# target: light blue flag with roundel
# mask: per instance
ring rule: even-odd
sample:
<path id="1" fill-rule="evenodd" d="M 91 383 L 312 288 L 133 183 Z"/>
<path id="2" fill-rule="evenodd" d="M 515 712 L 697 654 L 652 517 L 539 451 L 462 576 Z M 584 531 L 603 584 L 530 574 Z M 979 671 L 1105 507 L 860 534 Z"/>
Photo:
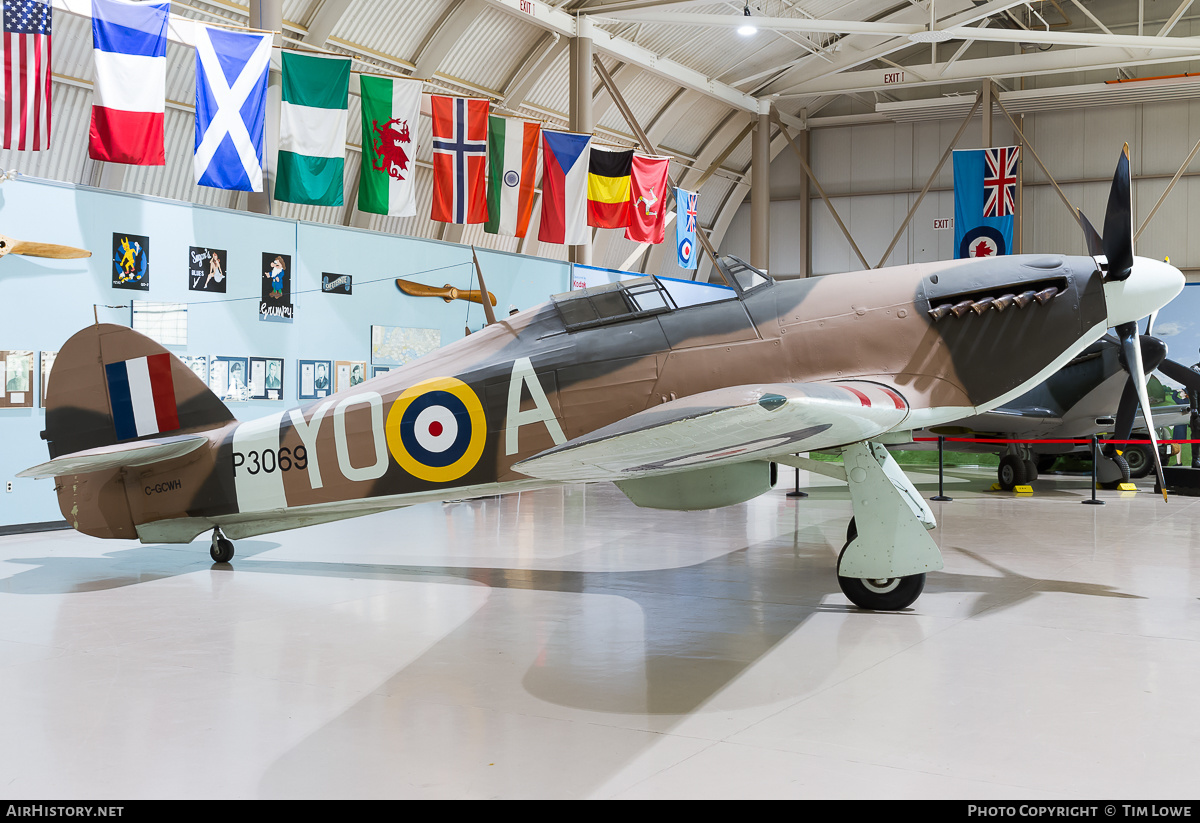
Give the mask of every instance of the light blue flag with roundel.
<path id="1" fill-rule="evenodd" d="M 689 192 L 681 188 L 676 187 L 676 231 L 677 261 L 680 268 L 685 269 L 698 269 L 698 256 L 696 245 L 696 229 L 698 193 Z"/>
<path id="2" fill-rule="evenodd" d="M 958 150 L 953 153 L 955 220 L 955 258 L 983 257 L 1011 254 L 1012 247 L 1019 155 L 1019 147 L 1011 146 L 972 150 Z"/>
<path id="3" fill-rule="evenodd" d="M 196 60 L 195 176 L 198 184 L 223 189 L 259 192 L 263 190 L 263 172 L 265 153 L 265 117 L 272 35 L 232 31 L 218 28 L 197 27 Z"/>

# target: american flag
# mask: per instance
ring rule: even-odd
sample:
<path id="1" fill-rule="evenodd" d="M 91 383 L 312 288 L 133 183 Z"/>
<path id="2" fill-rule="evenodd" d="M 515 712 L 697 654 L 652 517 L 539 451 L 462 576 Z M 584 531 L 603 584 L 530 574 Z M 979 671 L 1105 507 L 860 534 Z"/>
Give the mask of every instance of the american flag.
<path id="1" fill-rule="evenodd" d="M 52 9 L 49 0 L 4 0 L 3 40 L 2 44 L 3 86 L 0 95 L 3 101 L 3 149 L 44 150 L 49 148 L 51 119 L 51 29 Z"/>
<path id="2" fill-rule="evenodd" d="M 984 217 L 1003 217 L 1013 215 L 1015 211 L 1015 201 L 1019 147 L 985 148 L 986 167 L 984 177 L 984 192 L 985 198 Z"/>

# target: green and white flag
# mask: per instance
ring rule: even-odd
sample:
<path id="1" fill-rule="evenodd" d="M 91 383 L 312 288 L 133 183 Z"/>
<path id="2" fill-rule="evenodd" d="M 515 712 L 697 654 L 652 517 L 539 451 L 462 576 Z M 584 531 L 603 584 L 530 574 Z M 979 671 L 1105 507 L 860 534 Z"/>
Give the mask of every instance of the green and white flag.
<path id="1" fill-rule="evenodd" d="M 403 217 L 416 215 L 415 187 L 417 131 L 420 116 L 422 81 L 361 75 L 362 158 L 357 208 L 364 212 Z"/>
<path id="2" fill-rule="evenodd" d="M 277 200 L 308 205 L 339 206 L 343 204 L 343 179 L 345 159 L 345 141 L 348 118 L 350 60 L 286 51 L 282 52 L 282 99 L 280 111 L 280 137 L 275 194 Z"/>

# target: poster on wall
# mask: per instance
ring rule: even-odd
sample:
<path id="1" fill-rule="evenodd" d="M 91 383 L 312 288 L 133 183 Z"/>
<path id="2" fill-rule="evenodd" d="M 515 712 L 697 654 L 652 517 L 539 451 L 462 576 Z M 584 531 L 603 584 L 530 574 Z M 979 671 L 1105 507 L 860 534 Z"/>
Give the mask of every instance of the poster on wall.
<path id="1" fill-rule="evenodd" d="M 227 251 L 218 249 L 203 247 L 189 247 L 188 273 L 190 290 L 226 294 L 226 275 Z"/>
<path id="2" fill-rule="evenodd" d="M 322 398 L 328 396 L 331 392 L 331 382 L 332 366 L 331 361 L 323 360 L 299 360 L 298 365 L 299 381 L 298 400 L 308 400 Z"/>
<path id="3" fill-rule="evenodd" d="M 283 400 L 283 360 L 279 358 L 273 358 L 249 357 L 250 380 L 249 385 L 250 399 L 263 400 Z"/>
<path id="4" fill-rule="evenodd" d="M 378 366 L 374 366 L 372 372 L 372 378 L 377 377 L 390 371 L 391 369 L 390 367 Z"/>
<path id="5" fill-rule="evenodd" d="M 57 355 L 58 351 L 42 351 L 40 354 L 40 378 L 41 382 L 40 403 L 42 407 L 46 406 L 48 384 L 53 365 Z"/>
<path id="6" fill-rule="evenodd" d="M 291 322 L 294 316 L 293 305 L 291 301 L 291 255 L 262 253 L 262 268 L 263 272 L 259 319 L 276 322 Z"/>
<path id="7" fill-rule="evenodd" d="M 376 365 L 389 366 L 399 366 L 418 358 L 439 348 L 441 344 L 440 330 L 434 329 L 396 327 L 371 325 L 371 362 Z"/>
<path id="8" fill-rule="evenodd" d="M 0 396 L 0 408 L 33 407 L 33 352 L 22 350 L 0 350 L 0 387 L 3 387 L 3 392 Z"/>
<path id="9" fill-rule="evenodd" d="M 249 396 L 247 377 L 247 357 L 236 357 L 214 356 L 210 362 L 209 371 L 209 387 L 222 401 L 231 402 L 240 402 L 248 400 Z"/>
<path id="10" fill-rule="evenodd" d="M 205 355 L 179 355 L 179 359 L 207 386 L 209 383 L 209 358 Z"/>
<path id="11" fill-rule="evenodd" d="M 367 365 L 366 361 L 336 361 L 336 367 L 335 372 L 336 376 L 335 391 L 340 392 L 366 381 Z"/>
<path id="12" fill-rule="evenodd" d="M 341 275 L 327 272 L 322 274 L 322 291 L 329 294 L 352 295 L 352 275 Z"/>
<path id="13" fill-rule="evenodd" d="M 149 256 L 150 246 L 148 236 L 118 233 L 114 233 L 112 243 L 113 253 L 112 288 L 139 290 L 149 290 L 150 285 Z"/>

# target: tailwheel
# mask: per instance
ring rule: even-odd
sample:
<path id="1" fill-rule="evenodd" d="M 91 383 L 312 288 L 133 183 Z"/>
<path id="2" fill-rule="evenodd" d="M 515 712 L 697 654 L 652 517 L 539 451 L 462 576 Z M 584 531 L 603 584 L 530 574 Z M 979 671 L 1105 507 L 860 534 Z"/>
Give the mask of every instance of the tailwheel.
<path id="1" fill-rule="evenodd" d="M 922 593 L 925 585 L 926 575 L 922 574 L 882 579 L 865 579 L 838 575 L 839 586 L 848 599 L 861 609 L 876 611 L 892 611 L 905 609 L 917 600 Z M 838 568 L 840 569 L 841 559 L 850 543 L 857 537 L 856 521 L 852 518 L 847 530 L 847 541 L 838 557 Z"/>
<path id="2" fill-rule="evenodd" d="M 210 555 L 214 562 L 221 563 L 227 563 L 231 561 L 234 556 L 234 547 L 233 543 L 222 535 L 219 529 L 214 529 L 210 551 Z"/>

